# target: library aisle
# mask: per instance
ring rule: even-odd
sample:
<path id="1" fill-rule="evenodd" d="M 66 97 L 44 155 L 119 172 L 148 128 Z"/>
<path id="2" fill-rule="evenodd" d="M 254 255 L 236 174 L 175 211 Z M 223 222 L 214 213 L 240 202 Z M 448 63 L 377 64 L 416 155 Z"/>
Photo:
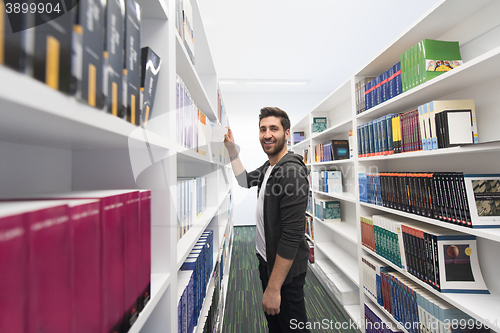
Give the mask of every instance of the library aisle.
<path id="1" fill-rule="evenodd" d="M 222 333 L 258 333 L 267 331 L 267 326 L 261 304 L 262 296 L 262 288 L 257 267 L 258 263 L 255 254 L 255 226 L 234 226 L 234 239 L 230 273 Z M 309 268 L 306 279 L 305 290 L 306 307 L 309 321 L 317 327 L 310 332 L 338 332 L 353 333 L 353 330 L 336 330 L 334 324 L 332 331 L 330 323 L 350 321 L 343 314 L 328 295 L 315 276 Z M 325 325 L 320 325 L 326 318 L 328 322 L 328 329 L 321 329 Z"/>

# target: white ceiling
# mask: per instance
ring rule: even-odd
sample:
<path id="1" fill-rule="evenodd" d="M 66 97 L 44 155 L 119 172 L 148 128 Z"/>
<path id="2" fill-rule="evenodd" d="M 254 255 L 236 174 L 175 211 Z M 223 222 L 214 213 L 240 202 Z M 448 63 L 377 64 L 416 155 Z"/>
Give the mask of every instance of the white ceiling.
<path id="1" fill-rule="evenodd" d="M 439 0 L 250 0 L 198 0 L 201 14 L 216 70 L 220 79 L 310 80 L 310 84 L 297 86 L 241 85 L 221 85 L 222 93 L 255 93 L 328 94 L 378 54 L 415 21 L 431 8 Z"/>

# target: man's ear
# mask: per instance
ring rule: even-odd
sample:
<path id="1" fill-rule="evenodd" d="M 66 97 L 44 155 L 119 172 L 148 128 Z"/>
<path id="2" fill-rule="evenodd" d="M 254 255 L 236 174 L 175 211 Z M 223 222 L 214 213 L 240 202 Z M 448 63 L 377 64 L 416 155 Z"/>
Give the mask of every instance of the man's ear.
<path id="1" fill-rule="evenodd" d="M 290 129 L 287 129 L 285 132 L 285 139 L 288 141 L 290 133 Z"/>

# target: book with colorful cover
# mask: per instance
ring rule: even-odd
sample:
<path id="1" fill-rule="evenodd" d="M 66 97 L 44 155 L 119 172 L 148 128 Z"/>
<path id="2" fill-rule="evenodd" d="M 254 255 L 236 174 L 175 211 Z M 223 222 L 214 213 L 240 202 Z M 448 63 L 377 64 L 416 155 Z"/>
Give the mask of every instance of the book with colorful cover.
<path id="1" fill-rule="evenodd" d="M 319 133 L 327 129 L 327 117 L 313 117 L 312 123 L 311 126 L 311 132 L 314 133 Z"/>

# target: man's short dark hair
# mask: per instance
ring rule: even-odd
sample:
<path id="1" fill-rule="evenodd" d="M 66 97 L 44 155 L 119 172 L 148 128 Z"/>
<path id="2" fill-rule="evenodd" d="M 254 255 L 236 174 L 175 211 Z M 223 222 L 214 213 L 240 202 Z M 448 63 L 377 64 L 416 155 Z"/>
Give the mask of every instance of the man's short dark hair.
<path id="1" fill-rule="evenodd" d="M 262 119 L 272 116 L 281 118 L 281 124 L 285 132 L 288 128 L 289 130 L 291 125 L 290 120 L 286 112 L 281 109 L 277 107 L 264 107 L 260 110 L 259 119 L 259 124 Z"/>

